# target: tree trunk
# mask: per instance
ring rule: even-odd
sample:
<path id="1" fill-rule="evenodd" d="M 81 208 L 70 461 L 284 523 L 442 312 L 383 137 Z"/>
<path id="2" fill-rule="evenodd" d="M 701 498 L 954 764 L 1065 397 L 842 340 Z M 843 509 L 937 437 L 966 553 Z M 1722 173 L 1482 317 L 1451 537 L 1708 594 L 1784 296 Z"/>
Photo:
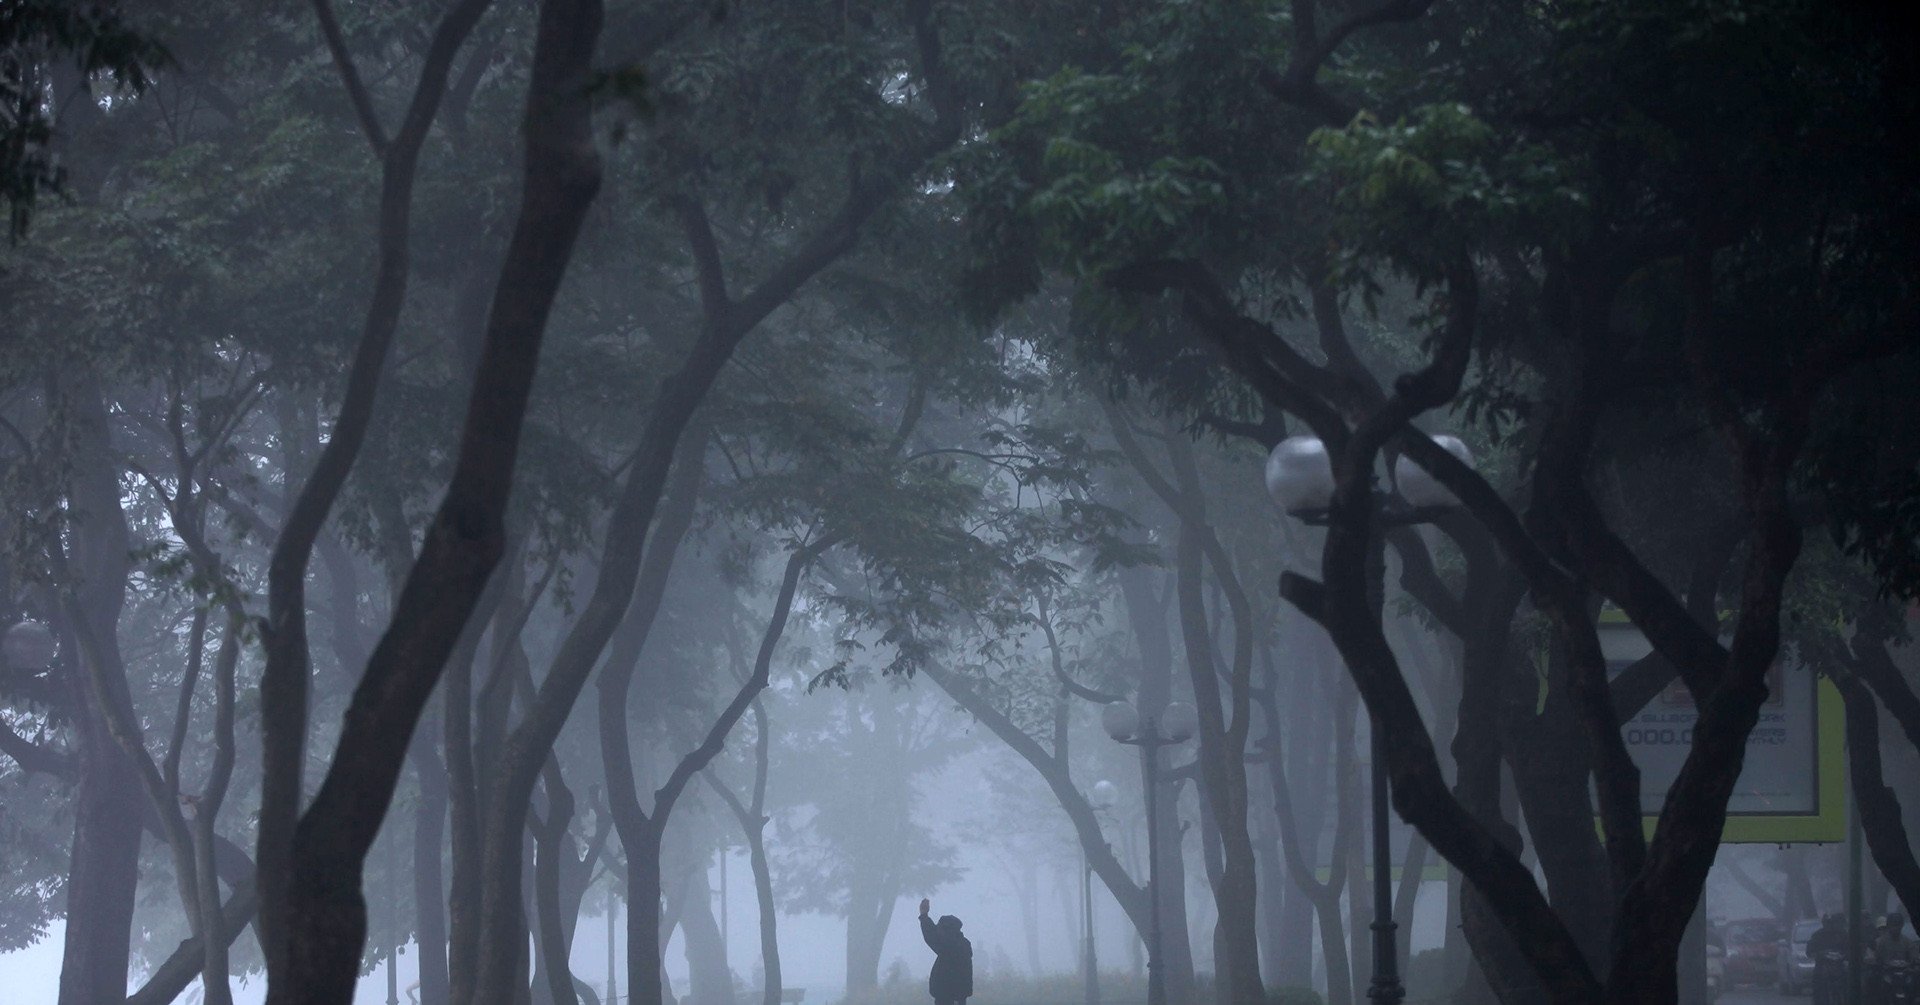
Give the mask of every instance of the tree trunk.
<path id="1" fill-rule="evenodd" d="M 81 724 L 78 784 L 74 801 L 75 825 L 66 889 L 66 925 L 58 1005 L 89 1005 L 120 1000 L 126 993 L 130 954 L 130 937 L 139 869 L 141 829 L 125 826 L 130 814 L 137 814 L 144 794 L 130 757 L 110 738 L 96 716 L 88 712 Z"/>
<path id="2" fill-rule="evenodd" d="M 1171 483 L 1156 470 L 1113 403 L 1103 401 L 1114 438 L 1137 472 L 1174 513 L 1179 522 L 1176 549 L 1176 596 L 1185 660 L 1199 715 L 1199 763 L 1202 788 L 1221 834 L 1222 868 L 1214 890 L 1223 958 L 1216 960 L 1217 978 L 1234 1001 L 1260 1001 L 1266 996 L 1260 977 L 1257 937 L 1257 876 L 1247 817 L 1246 745 L 1251 719 L 1250 697 L 1254 628 L 1250 605 L 1230 558 L 1207 522 L 1204 495 L 1189 440 L 1176 429 L 1164 436 L 1173 473 Z M 1215 644 L 1205 606 L 1205 572 L 1209 564 L 1232 612 L 1233 646 L 1226 667 L 1229 689 L 1222 695 Z"/>
<path id="3" fill-rule="evenodd" d="M 764 631 L 751 673 L 711 725 L 699 746 L 682 756 L 656 793 L 651 816 L 639 808 L 627 738 L 626 689 L 631 673 L 604 676 L 601 728 L 603 763 L 607 772 L 613 818 L 628 850 L 630 871 L 634 870 L 634 846 L 627 841 L 630 833 L 650 834 L 641 842 L 643 854 L 649 844 L 657 860 L 660 837 L 678 800 L 689 782 L 706 768 L 723 748 L 726 737 L 768 684 L 773 654 L 784 632 L 802 575 L 814 559 L 836 542 L 831 535 L 800 547 L 789 555 L 768 624 Z M 698 481 L 695 477 L 685 493 L 688 509 Z M 652 964 L 658 969 L 658 948 Z M 683 524 L 676 533 L 685 533 Z M 657 861 L 652 871 L 658 875 Z"/>
<path id="4" fill-rule="evenodd" d="M 202 979 L 205 1005 L 233 1005 L 230 983 L 229 941 L 222 937 L 223 917 L 216 854 L 218 815 L 227 795 L 235 760 L 235 680 L 245 615 L 235 607 L 216 664 L 214 677 L 215 691 L 214 759 L 193 820 L 200 936 L 202 944 Z"/>
<path id="5" fill-rule="evenodd" d="M 416 749 L 414 760 L 420 796 L 416 808 L 413 848 L 413 899 L 416 917 L 416 955 L 421 1005 L 449 1005 L 447 909 L 448 904 L 443 875 L 442 859 L 449 800 L 447 774 L 441 761 L 428 746 Z"/>
<path id="6" fill-rule="evenodd" d="M 749 853 L 759 910 L 759 925 L 764 985 L 762 999 L 763 1005 L 777 1005 L 782 1000 L 783 980 L 777 936 L 777 912 L 769 865 L 765 850 L 762 817 L 761 825 L 748 833 Z"/>
<path id="7" fill-rule="evenodd" d="M 732 973 L 711 902 L 713 893 L 703 861 L 689 872 L 686 881 L 678 886 L 681 901 L 679 913 L 690 980 L 688 1005 L 733 1005 Z"/>
<path id="8" fill-rule="evenodd" d="M 1355 810 L 1346 780 L 1351 773 L 1355 703 L 1350 689 L 1328 682 L 1338 693 L 1319 707 L 1332 707 L 1332 715 L 1316 715 L 1311 721 L 1315 729 L 1304 750 L 1320 752 L 1321 758 L 1301 758 L 1298 770 L 1304 783 L 1304 799 L 1295 802 L 1287 762 L 1269 763 L 1269 777 L 1287 871 L 1295 886 L 1312 906 L 1313 920 L 1319 930 L 1329 1005 L 1352 1005 L 1353 971 L 1341 906 L 1343 888 L 1348 882 L 1348 860 L 1344 852 L 1355 824 Z M 1330 876 L 1323 884 L 1316 875 L 1321 817 L 1317 813 L 1304 828 L 1296 806 L 1322 807 L 1328 790 L 1332 790 L 1335 819 Z M 1280 729 L 1277 667 L 1267 664 L 1268 685 L 1261 701 L 1270 737 Z M 1299 658 L 1313 652 L 1309 640 L 1302 638 L 1301 645 L 1285 647 Z M 1318 661 L 1302 657 L 1300 670 L 1319 669 Z M 1314 675 L 1325 681 L 1326 673 Z"/>
<path id="9" fill-rule="evenodd" d="M 1260 891 L 1259 942 L 1261 950 L 1263 972 L 1269 976 L 1275 987 L 1300 986 L 1297 975 L 1288 970 L 1287 951 L 1288 902 L 1283 895 L 1288 886 L 1281 879 L 1285 870 L 1278 851 L 1279 837 L 1271 816 L 1271 802 L 1257 807 L 1256 840 L 1257 864 L 1264 878 Z"/>
<path id="10" fill-rule="evenodd" d="M 1278 930 L 1279 954 L 1276 959 L 1273 982 L 1278 987 L 1309 988 L 1313 986 L 1313 960 L 1312 939 L 1315 909 L 1310 899 L 1296 889 L 1285 897 Z M 1285 874 L 1282 870 L 1275 870 L 1275 886 L 1279 885 L 1279 877 Z"/>
<path id="11" fill-rule="evenodd" d="M 764 814 L 764 802 L 770 764 L 770 723 L 762 703 L 757 698 L 752 705 L 756 723 L 755 750 L 755 774 L 751 803 L 743 803 L 729 788 L 710 773 L 705 776 L 735 815 L 747 843 L 759 914 L 759 930 L 763 976 L 762 1005 L 779 1005 L 782 988 L 782 977 L 777 935 L 777 910 L 764 840 L 764 832 L 768 819 Z"/>
<path id="12" fill-rule="evenodd" d="M 1423 875 L 1429 850 L 1427 844 L 1416 832 L 1410 835 L 1408 848 L 1402 862 L 1402 873 L 1395 896 L 1393 917 L 1398 935 L 1396 946 L 1398 955 L 1397 971 L 1404 981 L 1409 971 L 1413 926 L 1418 900 L 1424 886 Z"/>
<path id="13" fill-rule="evenodd" d="M 1353 1001 L 1366 1000 L 1373 972 L 1373 940 L 1370 934 L 1374 877 L 1369 856 L 1371 824 L 1362 824 L 1350 828 L 1346 843 L 1335 843 L 1334 854 L 1344 856 L 1348 859 L 1346 894 L 1346 939 L 1350 961 Z M 1356 769 L 1339 783 L 1342 787 L 1341 798 L 1356 810 L 1356 816 L 1369 817 L 1371 808 L 1367 783 Z"/>
<path id="14" fill-rule="evenodd" d="M 1187 897 L 1184 837 L 1178 810 L 1180 786 L 1161 771 L 1156 799 L 1157 819 L 1147 821 L 1147 827 L 1158 827 L 1160 862 L 1149 866 L 1148 875 L 1163 887 L 1158 896 L 1159 913 L 1158 922 L 1161 933 L 1161 965 L 1169 1004 L 1187 1005 L 1194 995 L 1195 971 L 1186 901 Z M 1148 784 L 1148 754 L 1143 750 L 1141 755 L 1142 789 Z M 1151 707 L 1142 689 L 1142 709 Z"/>
<path id="15" fill-rule="evenodd" d="M 268 568 L 268 614 L 260 626 L 265 659 L 260 685 L 263 771 L 256 858 L 260 867 L 261 929 L 269 979 L 269 996 L 278 1002 L 292 1000 L 271 990 L 274 984 L 298 986 L 301 994 L 321 993 L 296 958 L 322 948 L 343 960 L 351 943 L 356 970 L 365 905 L 308 911 L 293 887 L 309 869 L 295 860 L 304 803 L 311 665 L 307 624 L 306 586 L 312 551 L 364 444 L 409 283 L 412 196 L 420 152 L 443 95 L 453 59 L 489 1 L 463 0 L 447 11 L 436 29 L 400 130 L 387 142 L 327 3 L 316 2 L 335 64 L 381 164 L 375 283 L 331 432 L 311 471 L 304 474 L 272 550 Z M 336 934 L 316 940 L 309 934 L 315 925 L 342 925 Z M 340 895 L 358 899 L 358 869 Z"/>
<path id="16" fill-rule="evenodd" d="M 660 833 L 648 824 L 634 829 L 620 828 L 621 841 L 626 851 L 628 923 L 627 930 L 628 988 L 631 1001 L 640 1005 L 659 1005 L 672 999 L 666 988 L 662 956 L 665 935 L 662 924 L 663 897 L 660 856 Z"/>
<path id="17" fill-rule="evenodd" d="M 1502 710 L 1516 671 L 1509 672 L 1514 658 L 1509 646 L 1512 621 L 1524 591 L 1524 579 L 1500 562 L 1483 533 L 1475 531 L 1455 535 L 1468 557 L 1468 583 L 1464 593 L 1467 621 L 1462 639 L 1461 688 L 1451 749 L 1455 765 L 1454 795 L 1466 812 L 1515 855 L 1524 849 L 1523 837 L 1507 815 L 1503 798 Z M 1528 1005 L 1542 1001 L 1545 992 L 1534 972 L 1477 887 L 1460 882 L 1460 937 L 1471 951 L 1471 967 L 1460 992 L 1462 1005 L 1482 1000 L 1484 991 L 1505 1005 Z"/>
<path id="18" fill-rule="evenodd" d="M 443 751 L 447 773 L 447 795 L 450 832 L 447 931 L 447 1003 L 460 1005 L 471 1000 L 478 952 L 480 823 L 478 752 L 473 742 L 474 703 L 472 681 L 480 636 L 499 601 L 501 577 L 496 577 L 450 660 L 443 700 Z"/>
<path id="19" fill-rule="evenodd" d="M 260 832 L 262 895 L 272 1005 L 336 1003 L 352 995 L 367 926 L 361 886 L 365 855 L 386 813 L 416 721 L 504 549 L 504 520 L 521 430 L 551 307 L 600 178 L 586 89 L 602 14 L 597 0 L 547 0 L 540 6 L 525 130 L 526 165 L 520 212 L 491 309 L 483 358 L 471 395 L 453 475 L 389 623 L 350 702 L 333 764 L 305 815 L 298 814 L 306 728 L 307 651 L 304 624 L 304 582 L 308 552 L 351 463 L 384 359 L 384 344 L 357 356 L 349 393 L 365 397 L 364 406 L 346 407 L 310 484 L 303 489 L 271 564 L 267 665 L 262 682 L 264 769 Z M 423 135 L 445 84 L 445 68 L 484 4 L 461 3 L 437 32 L 408 123 Z M 399 214 L 401 239 L 410 187 L 382 203 Z M 390 339 L 371 311 L 363 347 Z"/>
<path id="20" fill-rule="evenodd" d="M 1155 799 L 1158 819 L 1147 821 L 1148 828 L 1157 827 L 1163 856 L 1157 874 L 1150 863 L 1149 876 L 1158 875 L 1162 885 L 1158 923 L 1162 933 L 1162 971 L 1170 1004 L 1181 1005 L 1189 1000 L 1195 976 L 1186 914 L 1184 868 L 1177 853 L 1181 837 L 1178 823 L 1177 790 L 1163 778 Z M 1172 677 L 1172 637 L 1168 629 L 1165 603 L 1154 596 L 1157 592 L 1146 571 L 1121 573 L 1120 580 L 1128 611 L 1128 619 L 1141 653 L 1141 676 L 1136 697 L 1141 715 L 1157 715 L 1171 699 Z M 1139 757 L 1143 793 L 1148 783 L 1148 759 L 1144 750 Z M 1149 937 L 1149 928 L 1135 921 L 1143 941 Z M 1126 904 L 1120 890 L 1109 881 L 1109 888 Z"/>
<path id="21" fill-rule="evenodd" d="M 145 984 L 137 991 L 126 996 L 124 1005 L 171 1005 L 203 969 L 204 953 L 199 938 L 195 937 L 186 940 L 150 974 Z M 250 873 L 238 886 L 222 910 L 219 935 L 230 945 L 256 916 L 258 901 Z"/>
<path id="22" fill-rule="evenodd" d="M 1531 841 L 1547 883 L 1550 902 L 1573 934 L 1596 973 L 1606 972 L 1615 896 L 1611 867 L 1594 824 L 1593 803 L 1589 793 L 1592 759 L 1572 707 L 1564 667 L 1556 666 L 1549 678 L 1547 699 L 1537 715 L 1533 714 L 1538 681 L 1530 667 L 1516 668 L 1505 720 L 1510 752 L 1507 761 Z"/>
<path id="23" fill-rule="evenodd" d="M 1883 780 L 1879 731 L 1879 708 L 1867 686 L 1850 674 L 1840 682 L 1846 710 L 1850 781 L 1857 802 L 1861 829 L 1873 859 L 1910 918 L 1920 906 L 1920 870 L 1896 794 Z"/>
<path id="24" fill-rule="evenodd" d="M 60 551 L 66 621 L 63 670 L 68 674 L 77 735 L 79 778 L 74 803 L 75 822 L 66 892 L 67 920 L 58 1005 L 81 1005 L 120 1000 L 126 994 L 133 909 L 138 883 L 141 828 L 129 825 L 153 794 L 143 780 L 131 744 L 116 736 L 107 702 L 125 702 L 123 716 L 133 717 L 116 639 L 132 551 L 125 516 L 120 505 L 118 470 L 112 453 L 106 405 L 91 374 L 59 387 L 74 402 L 74 463 L 68 494 L 74 517 L 69 556 Z M 178 833 L 171 827 L 166 832 L 178 858 Z M 154 807 L 158 813 L 173 812 L 178 825 L 177 807 Z M 191 900 L 185 906 L 197 918 Z"/>
<path id="25" fill-rule="evenodd" d="M 561 889 L 562 859 L 573 857 L 572 842 L 568 835 L 568 829 L 575 814 L 575 801 L 555 762 L 551 760 L 543 774 L 547 805 L 545 815 L 535 821 L 536 862 L 534 871 L 533 894 L 536 906 L 538 953 L 536 980 L 544 976 L 544 991 L 536 998 L 556 1005 L 578 1005 L 569 961 L 571 926 L 563 918 Z"/>
<path id="26" fill-rule="evenodd" d="M 1040 953 L 1040 885 L 1038 863 L 1034 857 L 1022 857 L 1017 889 L 1027 961 L 1027 973 L 1037 978 L 1042 972 Z"/>

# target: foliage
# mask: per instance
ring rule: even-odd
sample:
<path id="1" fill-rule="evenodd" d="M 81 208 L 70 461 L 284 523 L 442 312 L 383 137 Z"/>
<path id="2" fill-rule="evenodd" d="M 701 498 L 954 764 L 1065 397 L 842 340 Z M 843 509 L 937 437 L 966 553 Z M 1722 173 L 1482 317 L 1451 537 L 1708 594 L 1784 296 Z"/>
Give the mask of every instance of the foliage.
<path id="1" fill-rule="evenodd" d="M 68 174 L 56 152 L 56 125 L 50 111 L 59 103 L 76 99 L 75 95 L 56 92 L 56 64 L 70 63 L 82 82 L 80 100 L 101 100 L 92 93 L 91 80 L 96 77 L 111 82 L 110 97 L 137 96 L 149 86 L 155 73 L 171 66 L 171 56 L 155 38 L 127 24 L 116 4 L 102 0 L 13 0 L 0 9 L 0 197 L 8 206 L 10 238 L 17 241 L 26 235 L 34 206 L 41 192 L 61 194 Z"/>
<path id="2" fill-rule="evenodd" d="M 1326 192 L 1332 211 L 1332 232 L 1347 258 L 1380 257 L 1425 282 L 1438 280 L 1447 266 L 1476 248 L 1522 230 L 1539 241 L 1545 254 L 1562 255 L 1579 232 L 1587 195 L 1550 148 L 1505 136 L 1462 104 L 1424 105 L 1388 125 L 1363 113 L 1342 130 L 1320 129 L 1312 135 L 1304 183 Z"/>

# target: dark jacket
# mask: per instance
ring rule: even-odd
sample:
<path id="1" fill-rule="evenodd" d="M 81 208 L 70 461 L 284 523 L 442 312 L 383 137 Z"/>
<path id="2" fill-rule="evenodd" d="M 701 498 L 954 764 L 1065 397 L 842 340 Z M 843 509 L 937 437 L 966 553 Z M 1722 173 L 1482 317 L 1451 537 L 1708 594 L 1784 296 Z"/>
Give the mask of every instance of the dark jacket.
<path id="1" fill-rule="evenodd" d="M 936 954 L 936 960 L 931 970 L 928 987 L 932 997 L 938 1001 L 950 1001 L 971 997 L 973 993 L 972 951 L 970 942 L 961 932 L 957 921 L 950 927 L 938 925 L 925 915 L 920 920 L 923 937 L 927 944 Z"/>
<path id="2" fill-rule="evenodd" d="M 1825 952 L 1845 953 L 1847 949 L 1847 937 L 1843 927 L 1837 925 L 1824 923 L 1809 937 L 1806 953 L 1808 957 L 1818 963 Z"/>

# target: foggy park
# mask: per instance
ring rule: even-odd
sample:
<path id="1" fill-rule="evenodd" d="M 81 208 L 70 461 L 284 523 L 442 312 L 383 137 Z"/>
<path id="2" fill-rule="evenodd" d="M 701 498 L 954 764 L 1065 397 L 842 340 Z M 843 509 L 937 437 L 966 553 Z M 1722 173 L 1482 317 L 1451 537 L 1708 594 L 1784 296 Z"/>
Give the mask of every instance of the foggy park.
<path id="1" fill-rule="evenodd" d="M 1767 0 L 0 0 L 0 1003 L 8 1005 L 1920 1005 L 1920 397 L 1920 62 L 1899 5 Z"/>

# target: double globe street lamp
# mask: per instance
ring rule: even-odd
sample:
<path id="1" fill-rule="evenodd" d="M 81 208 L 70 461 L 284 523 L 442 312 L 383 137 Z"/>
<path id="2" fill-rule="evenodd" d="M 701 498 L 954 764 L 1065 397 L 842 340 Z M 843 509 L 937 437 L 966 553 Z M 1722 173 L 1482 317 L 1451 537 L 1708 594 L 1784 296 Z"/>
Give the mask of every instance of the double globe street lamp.
<path id="1" fill-rule="evenodd" d="M 1159 748 L 1186 742 L 1194 736 L 1198 725 L 1197 711 L 1192 704 L 1181 701 L 1169 702 L 1156 714 L 1143 715 L 1128 702 L 1115 700 L 1102 710 L 1102 725 L 1110 737 L 1121 743 L 1141 747 L 1144 753 L 1146 768 L 1145 801 L 1148 826 L 1148 882 L 1150 925 L 1148 963 L 1148 1005 L 1164 1005 L 1166 998 L 1162 960 L 1162 936 L 1159 899 L 1160 886 L 1158 875 L 1160 860 L 1158 845 L 1157 789 L 1159 781 Z"/>
<path id="2" fill-rule="evenodd" d="M 1384 735 L 1377 720 L 1370 727 L 1374 920 L 1370 927 L 1373 933 L 1373 976 L 1367 997 L 1379 1005 L 1399 1005 L 1406 992 L 1398 972 L 1396 925 L 1393 919 L 1389 830 L 1389 787 L 1384 754 Z M 1298 436 L 1283 440 L 1269 453 L 1265 473 L 1266 488 L 1277 505 L 1290 515 L 1312 526 L 1326 526 L 1335 483 L 1330 458 L 1323 442 L 1318 437 Z M 1403 455 L 1392 465 L 1394 492 L 1375 494 L 1375 521 L 1384 526 L 1406 526 L 1430 522 L 1459 506 L 1457 498 L 1428 473 Z M 1378 611 L 1384 590 L 1384 540 L 1376 536 L 1367 571 L 1371 607 Z M 1455 436 L 1439 435 L 1434 442 L 1470 467 L 1474 459 L 1465 444 Z"/>

